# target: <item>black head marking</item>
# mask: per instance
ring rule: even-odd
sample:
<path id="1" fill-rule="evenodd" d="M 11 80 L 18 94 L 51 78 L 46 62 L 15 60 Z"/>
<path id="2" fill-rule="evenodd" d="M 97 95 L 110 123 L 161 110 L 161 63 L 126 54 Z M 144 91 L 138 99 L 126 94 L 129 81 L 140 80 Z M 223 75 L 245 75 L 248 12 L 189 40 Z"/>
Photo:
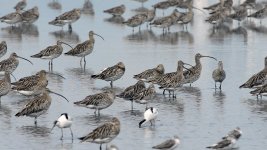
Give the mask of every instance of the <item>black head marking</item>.
<path id="1" fill-rule="evenodd" d="M 62 113 L 61 116 L 64 115 L 68 121 L 68 114 L 66 113 Z"/>
<path id="2" fill-rule="evenodd" d="M 150 107 L 151 112 L 153 113 L 153 107 Z"/>

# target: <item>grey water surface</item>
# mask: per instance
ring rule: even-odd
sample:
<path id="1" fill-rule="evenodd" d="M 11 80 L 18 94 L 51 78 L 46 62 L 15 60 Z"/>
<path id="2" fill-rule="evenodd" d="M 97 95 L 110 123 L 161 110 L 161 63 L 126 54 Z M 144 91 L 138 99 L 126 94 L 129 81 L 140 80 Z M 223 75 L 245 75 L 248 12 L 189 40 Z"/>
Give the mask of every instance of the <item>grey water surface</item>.
<path id="1" fill-rule="evenodd" d="M 1 98 L 0 117 L 0 149 L 40 150 L 45 149 L 72 150 L 99 149 L 99 145 L 90 143 L 80 143 L 77 138 L 85 135 L 106 121 L 115 116 L 121 120 L 121 132 L 111 143 L 116 145 L 122 150 L 146 150 L 177 134 L 181 140 L 181 145 L 176 149 L 191 150 L 203 150 L 207 146 L 216 142 L 229 131 L 239 126 L 244 133 L 237 144 L 238 150 L 265 150 L 267 145 L 267 100 L 265 96 L 262 102 L 257 102 L 255 97 L 249 95 L 249 90 L 237 88 L 253 74 L 261 70 L 264 66 L 264 59 L 266 55 L 267 27 L 267 21 L 263 20 L 261 27 L 258 20 L 245 20 L 239 28 L 236 20 L 214 32 L 212 26 L 204 21 L 208 15 L 199 11 L 195 10 L 194 20 L 188 27 L 188 31 L 183 30 L 182 26 L 178 25 L 171 27 L 170 33 L 163 35 L 161 29 L 156 28 L 148 29 L 143 25 L 140 33 L 136 27 L 134 34 L 131 28 L 121 24 L 112 19 L 110 15 L 104 14 L 102 10 L 125 3 L 126 7 L 126 12 L 121 19 L 125 20 L 135 14 L 137 10 L 151 9 L 151 5 L 160 0 L 149 0 L 143 4 L 130 0 L 60 0 L 56 1 L 48 0 L 28 0 L 27 9 L 38 6 L 40 13 L 39 20 L 31 25 L 12 27 L 4 23 L 0 23 L 0 40 L 6 40 L 8 47 L 8 53 L 3 57 L 7 58 L 11 52 L 15 52 L 19 55 L 32 60 L 34 66 L 22 60 L 13 74 L 18 78 L 33 74 L 42 69 L 48 70 L 48 61 L 29 57 L 50 45 L 54 45 L 57 40 L 61 40 L 73 46 L 88 39 L 88 32 L 91 30 L 104 37 L 104 41 L 96 36 L 95 44 L 93 53 L 86 57 L 87 63 L 84 70 L 80 65 L 80 58 L 63 55 L 53 61 L 53 72 L 63 75 L 66 79 L 49 76 L 49 88 L 63 95 L 69 99 L 69 104 L 58 96 L 52 95 L 52 103 L 47 113 L 39 117 L 37 127 L 34 124 L 34 118 L 24 117 L 18 118 L 14 116 L 27 102 L 28 98 L 12 92 Z M 194 57 L 196 53 L 213 56 L 224 62 L 224 66 L 227 76 L 223 83 L 221 92 L 214 92 L 214 82 L 211 76 L 212 72 L 217 66 L 217 62 L 207 58 L 202 58 L 203 69 L 200 79 L 190 87 L 186 85 L 177 92 L 177 99 L 161 96 L 162 91 L 157 88 L 157 96 L 148 105 L 158 108 L 159 114 L 154 128 L 147 124 L 142 128 L 138 128 L 138 124 L 143 118 L 144 105 L 134 104 L 134 116 L 130 110 L 131 106 L 130 102 L 119 98 L 108 108 L 101 111 L 101 120 L 95 118 L 92 110 L 75 106 L 72 102 L 80 100 L 91 94 L 99 92 L 108 87 L 109 83 L 104 81 L 91 79 L 91 75 L 99 72 L 104 68 L 111 66 L 120 61 L 124 62 L 127 70 L 122 78 L 114 82 L 117 93 L 136 82 L 133 75 L 162 63 L 166 72 L 175 71 L 178 59 L 194 65 Z M 55 17 L 74 8 L 81 8 L 85 8 L 81 17 L 73 26 L 73 32 L 69 33 L 66 25 L 63 29 L 47 24 Z M 61 131 L 57 127 L 50 133 L 53 122 L 62 112 L 67 112 L 73 119 L 74 140 L 72 142 L 70 133 L 68 129 L 64 129 L 64 140 L 60 141 Z M 0 16 L 14 11 L 13 7 L 18 1 L 0 0 Z M 194 6 L 200 8 L 216 2 L 216 0 L 195 0 Z M 164 12 L 165 15 L 170 13 L 174 8 L 170 8 Z M 157 16 L 162 16 L 162 11 L 158 10 Z M 64 52 L 68 51 L 69 47 L 64 47 Z"/>

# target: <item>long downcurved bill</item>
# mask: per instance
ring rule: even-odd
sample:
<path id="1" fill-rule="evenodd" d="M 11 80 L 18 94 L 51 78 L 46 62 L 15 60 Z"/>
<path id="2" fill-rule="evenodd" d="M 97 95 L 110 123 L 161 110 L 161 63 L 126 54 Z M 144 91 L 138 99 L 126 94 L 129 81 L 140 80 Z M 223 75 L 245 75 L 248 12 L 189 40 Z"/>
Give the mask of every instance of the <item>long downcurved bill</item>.
<path id="1" fill-rule="evenodd" d="M 213 57 L 209 56 L 200 56 L 203 57 L 208 57 L 213 59 L 217 61 L 217 59 Z"/>
<path id="2" fill-rule="evenodd" d="M 93 34 L 97 36 L 98 36 L 104 40 L 105 39 L 101 36 L 95 33 Z"/>
<path id="3" fill-rule="evenodd" d="M 54 73 L 50 72 L 47 73 L 50 74 L 55 75 L 64 79 L 66 79 L 66 78 L 59 74 Z"/>
<path id="4" fill-rule="evenodd" d="M 70 45 L 66 43 L 61 41 L 61 43 L 62 43 L 68 46 L 72 49 L 74 48 Z"/>
<path id="5" fill-rule="evenodd" d="M 48 92 L 52 93 L 59 96 L 63 98 L 68 102 L 70 101 L 65 97 L 62 95 L 52 91 L 48 90 Z"/>
<path id="6" fill-rule="evenodd" d="M 184 63 L 184 65 L 187 65 L 193 67 L 193 66 L 187 63 Z"/>
<path id="7" fill-rule="evenodd" d="M 208 14 L 206 12 L 196 7 L 193 6 L 191 7 L 200 11 L 205 14 Z"/>
<path id="8" fill-rule="evenodd" d="M 29 60 L 25 58 L 18 56 L 17 55 L 18 58 L 23 59 L 27 61 L 33 65 L 33 63 Z"/>

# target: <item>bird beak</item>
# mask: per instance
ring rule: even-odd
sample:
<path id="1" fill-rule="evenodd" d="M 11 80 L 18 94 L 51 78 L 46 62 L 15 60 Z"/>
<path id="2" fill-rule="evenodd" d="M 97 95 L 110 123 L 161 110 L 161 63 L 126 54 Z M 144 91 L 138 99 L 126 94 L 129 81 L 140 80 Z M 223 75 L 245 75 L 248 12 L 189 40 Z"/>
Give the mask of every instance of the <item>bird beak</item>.
<path id="1" fill-rule="evenodd" d="M 25 58 L 18 56 L 16 57 L 19 58 L 23 59 L 27 61 L 33 65 L 33 63 L 29 60 Z"/>
<path id="2" fill-rule="evenodd" d="M 72 49 L 74 48 L 70 45 L 66 43 L 61 41 L 62 43 L 68 46 Z"/>
<path id="3" fill-rule="evenodd" d="M 209 56 L 200 56 L 203 57 L 208 57 L 213 59 L 217 61 L 217 59 L 213 57 Z"/>
<path id="4" fill-rule="evenodd" d="M 193 66 L 187 63 L 184 63 L 184 65 L 188 65 L 192 67 L 193 67 Z"/>
<path id="5" fill-rule="evenodd" d="M 49 93 L 52 93 L 59 96 L 63 98 L 68 102 L 70 101 L 65 97 L 62 95 L 52 91 L 48 89 L 47 89 Z"/>
<path id="6" fill-rule="evenodd" d="M 49 74 L 55 75 L 64 79 L 66 79 L 66 78 L 59 74 L 54 73 L 50 72 L 46 72 Z"/>
<path id="7" fill-rule="evenodd" d="M 104 40 L 105 39 L 101 36 L 95 33 L 93 34 L 97 36 L 98 36 Z"/>

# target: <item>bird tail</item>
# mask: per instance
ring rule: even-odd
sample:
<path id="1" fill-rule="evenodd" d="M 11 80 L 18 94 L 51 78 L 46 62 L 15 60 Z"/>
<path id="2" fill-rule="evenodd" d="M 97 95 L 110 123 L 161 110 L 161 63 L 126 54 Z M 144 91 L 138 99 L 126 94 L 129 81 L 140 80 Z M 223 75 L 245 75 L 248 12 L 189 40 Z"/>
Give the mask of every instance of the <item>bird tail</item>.
<path id="1" fill-rule="evenodd" d="M 100 77 L 100 75 L 91 75 L 91 78 L 95 79 Z"/>
<path id="2" fill-rule="evenodd" d="M 42 54 L 39 53 L 31 56 L 30 57 L 34 58 L 38 58 L 42 57 Z"/>
<path id="3" fill-rule="evenodd" d="M 14 115 L 17 117 L 19 117 L 23 115 L 21 114 L 23 113 L 19 112 L 18 113 Z"/>
<path id="4" fill-rule="evenodd" d="M 63 54 L 68 55 L 73 55 L 73 51 L 71 50 L 65 53 Z"/>

